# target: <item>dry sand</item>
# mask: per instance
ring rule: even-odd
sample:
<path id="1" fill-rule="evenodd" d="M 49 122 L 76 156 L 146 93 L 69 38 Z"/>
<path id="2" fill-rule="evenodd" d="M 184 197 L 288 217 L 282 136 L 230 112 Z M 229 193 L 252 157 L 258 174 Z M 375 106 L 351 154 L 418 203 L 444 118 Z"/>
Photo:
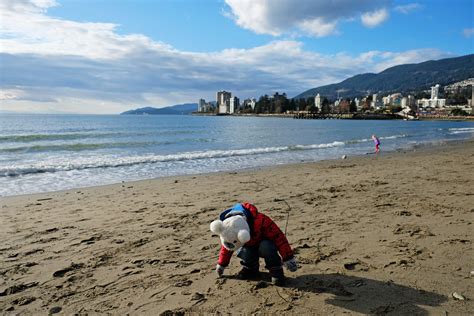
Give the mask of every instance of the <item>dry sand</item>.
<path id="1" fill-rule="evenodd" d="M 50 313 L 79 314 L 134 314 L 231 313 L 300 314 L 304 315 L 351 314 L 406 314 L 461 315 L 474 313 L 474 253 L 473 249 L 474 215 L 474 141 L 406 152 L 359 157 L 246 171 L 160 179 L 59 192 L 1 198 L 0 249 L 0 312 L 4 314 L 46 314 Z M 241 281 L 232 277 L 239 269 L 239 259 L 233 258 L 224 278 L 216 279 L 214 271 L 219 248 L 218 238 L 210 233 L 209 224 L 224 209 L 239 201 L 249 201 L 275 220 L 284 231 L 287 208 L 285 201 L 291 206 L 287 236 L 296 252 L 300 267 L 296 273 L 285 273 L 289 278 L 287 287 L 279 288 L 268 283 L 268 273 L 262 273 L 262 281 Z M 463 295 L 464 301 L 453 299 L 453 291 Z"/>

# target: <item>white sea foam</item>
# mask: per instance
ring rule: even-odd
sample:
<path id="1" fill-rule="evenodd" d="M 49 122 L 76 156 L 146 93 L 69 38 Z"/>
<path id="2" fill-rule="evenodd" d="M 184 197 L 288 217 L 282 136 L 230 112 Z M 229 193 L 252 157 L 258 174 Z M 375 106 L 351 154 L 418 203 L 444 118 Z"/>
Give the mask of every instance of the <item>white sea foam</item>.
<path id="1" fill-rule="evenodd" d="M 474 127 L 470 128 L 472 127 L 468 127 L 466 128 L 449 128 L 450 131 L 474 131 Z"/>
<path id="2" fill-rule="evenodd" d="M 365 138 L 361 139 L 351 140 L 344 143 L 348 144 L 354 144 L 367 142 L 371 142 L 374 141 L 370 138 Z M 390 139 L 394 139 L 410 137 L 406 134 L 400 134 L 398 135 L 386 136 L 382 137 L 378 137 L 379 139 L 383 140 Z"/>
<path id="3" fill-rule="evenodd" d="M 474 128 L 449 128 L 449 134 L 459 134 L 474 133 Z"/>
<path id="4" fill-rule="evenodd" d="M 0 177 L 7 177 L 38 173 L 42 173 L 99 168 L 110 168 L 132 166 L 132 165 L 179 161 L 184 161 L 219 158 L 246 156 L 303 150 L 313 150 L 340 147 L 350 144 L 366 142 L 371 141 L 371 139 L 361 139 L 343 142 L 341 141 L 335 141 L 330 143 L 303 145 L 283 146 L 228 150 L 216 150 L 189 152 L 165 155 L 148 155 L 119 157 L 113 156 L 103 156 L 85 157 L 72 159 L 56 159 L 53 161 L 24 164 L 7 165 L 0 167 Z M 391 136 L 381 137 L 381 139 L 394 139 L 408 136 L 404 134 Z"/>
<path id="5" fill-rule="evenodd" d="M 77 158 L 73 160 L 59 160 L 48 162 L 41 162 L 30 164 L 16 165 L 18 164 L 0 167 L 0 176 L 17 176 L 26 174 L 88 169 L 95 168 L 102 168 L 125 167 L 140 164 L 194 160 L 205 159 L 233 157 L 275 153 L 296 150 L 310 150 L 344 146 L 344 142 L 335 141 L 327 144 L 319 144 L 290 146 L 268 147 L 247 149 L 225 150 L 217 150 L 190 152 L 186 152 L 177 154 L 161 155 L 149 155 L 122 157 L 106 156 Z"/>
<path id="6" fill-rule="evenodd" d="M 395 139 L 408 137 L 408 135 L 406 134 L 399 134 L 401 135 L 397 135 L 389 136 L 379 137 L 379 139 Z"/>

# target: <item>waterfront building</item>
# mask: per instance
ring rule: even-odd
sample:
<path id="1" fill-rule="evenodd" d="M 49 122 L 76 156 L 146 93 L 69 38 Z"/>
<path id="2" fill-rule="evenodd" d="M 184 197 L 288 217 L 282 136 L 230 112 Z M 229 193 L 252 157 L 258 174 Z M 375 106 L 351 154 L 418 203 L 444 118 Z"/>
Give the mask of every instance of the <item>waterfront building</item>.
<path id="1" fill-rule="evenodd" d="M 232 114 L 237 113 L 239 111 L 240 105 L 240 99 L 235 96 L 231 98 L 230 97 L 229 104 L 229 113 Z"/>
<path id="2" fill-rule="evenodd" d="M 198 112 L 206 112 L 206 103 L 205 99 L 199 99 L 198 106 Z"/>
<path id="3" fill-rule="evenodd" d="M 425 108 L 444 108 L 446 105 L 446 99 L 442 99 L 438 98 L 439 96 L 439 90 L 440 86 L 441 85 L 437 84 L 436 85 L 431 87 L 431 95 L 430 99 L 426 99 L 424 98 L 420 100 L 418 100 L 418 107 Z"/>
<path id="4" fill-rule="evenodd" d="M 427 108 L 444 108 L 446 105 L 446 100 L 444 99 L 428 99 L 422 98 L 424 99 L 418 100 L 418 107 Z"/>
<path id="5" fill-rule="evenodd" d="M 409 107 L 412 111 L 416 111 L 417 110 L 417 106 L 415 97 L 411 95 L 408 95 L 407 100 L 407 107 Z"/>
<path id="6" fill-rule="evenodd" d="M 438 99 L 439 91 L 440 84 L 439 86 L 439 84 L 435 84 L 437 85 L 431 87 L 431 98 L 429 99 L 433 100 Z"/>
<path id="7" fill-rule="evenodd" d="M 362 109 L 360 100 L 357 98 L 354 99 L 354 100 L 357 110 L 357 111 L 361 111 L 361 109 Z"/>
<path id="8" fill-rule="evenodd" d="M 322 108 L 321 97 L 319 93 L 315 96 L 315 103 L 314 101 L 315 106 L 318 110 L 320 112 Z"/>
<path id="9" fill-rule="evenodd" d="M 230 112 L 230 106 L 231 92 L 223 91 L 219 91 L 216 95 L 217 106 L 219 110 L 218 112 L 221 114 L 231 113 Z"/>
<path id="10" fill-rule="evenodd" d="M 214 110 L 214 106 L 213 102 L 206 102 L 205 99 L 200 99 L 198 103 L 198 112 L 203 112 L 201 113 L 209 112 L 213 112 Z"/>
<path id="11" fill-rule="evenodd" d="M 408 98 L 406 97 L 402 97 L 401 102 L 401 104 L 400 104 L 402 108 L 403 109 L 408 108 Z"/>
<path id="12" fill-rule="evenodd" d="M 401 93 L 396 93 L 389 96 L 390 98 L 390 103 L 388 104 L 395 106 L 401 106 L 401 102 L 402 98 L 403 97 Z"/>
<path id="13" fill-rule="evenodd" d="M 371 107 L 375 109 L 380 109 L 383 104 L 378 97 L 378 93 L 377 95 L 376 93 L 372 95 Z"/>

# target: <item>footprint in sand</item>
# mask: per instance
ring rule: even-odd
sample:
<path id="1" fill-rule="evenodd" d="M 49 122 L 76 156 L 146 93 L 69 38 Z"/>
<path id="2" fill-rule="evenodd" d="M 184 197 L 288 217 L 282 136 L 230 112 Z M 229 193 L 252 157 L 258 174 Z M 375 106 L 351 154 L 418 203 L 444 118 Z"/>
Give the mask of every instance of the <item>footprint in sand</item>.
<path id="1" fill-rule="evenodd" d="M 8 288 L 1 292 L 0 291 L 0 296 L 5 296 L 10 295 L 21 292 L 27 289 L 38 285 L 38 282 L 32 282 L 30 283 L 24 284 L 14 285 Z"/>
<path id="2" fill-rule="evenodd" d="M 27 297 L 22 297 L 14 300 L 13 299 L 12 304 L 21 306 L 30 304 L 32 302 L 36 300 L 36 297 L 31 297 L 25 296 Z"/>
<path id="3" fill-rule="evenodd" d="M 77 263 L 72 263 L 69 267 L 59 270 L 53 273 L 53 277 L 62 277 L 67 273 L 71 271 L 79 269 L 84 267 L 84 265 L 83 263 L 75 264 Z"/>

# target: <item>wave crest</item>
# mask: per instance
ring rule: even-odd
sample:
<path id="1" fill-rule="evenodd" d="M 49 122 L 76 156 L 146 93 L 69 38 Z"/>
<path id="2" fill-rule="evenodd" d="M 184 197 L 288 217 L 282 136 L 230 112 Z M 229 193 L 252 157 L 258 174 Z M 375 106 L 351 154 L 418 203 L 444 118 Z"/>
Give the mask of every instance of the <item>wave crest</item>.
<path id="1" fill-rule="evenodd" d="M 87 169 L 96 168 L 105 168 L 124 167 L 139 164 L 155 163 L 204 159 L 220 158 L 246 156 L 297 150 L 311 150 L 329 148 L 333 147 L 344 146 L 344 142 L 336 142 L 324 144 L 304 145 L 289 146 L 269 147 L 247 149 L 225 150 L 216 150 L 193 152 L 165 155 L 152 155 L 129 157 L 108 157 L 84 158 L 73 162 L 53 163 L 55 164 L 41 163 L 31 165 L 9 166 L 0 168 L 0 176 L 7 177 L 23 175 L 28 174 Z"/>

